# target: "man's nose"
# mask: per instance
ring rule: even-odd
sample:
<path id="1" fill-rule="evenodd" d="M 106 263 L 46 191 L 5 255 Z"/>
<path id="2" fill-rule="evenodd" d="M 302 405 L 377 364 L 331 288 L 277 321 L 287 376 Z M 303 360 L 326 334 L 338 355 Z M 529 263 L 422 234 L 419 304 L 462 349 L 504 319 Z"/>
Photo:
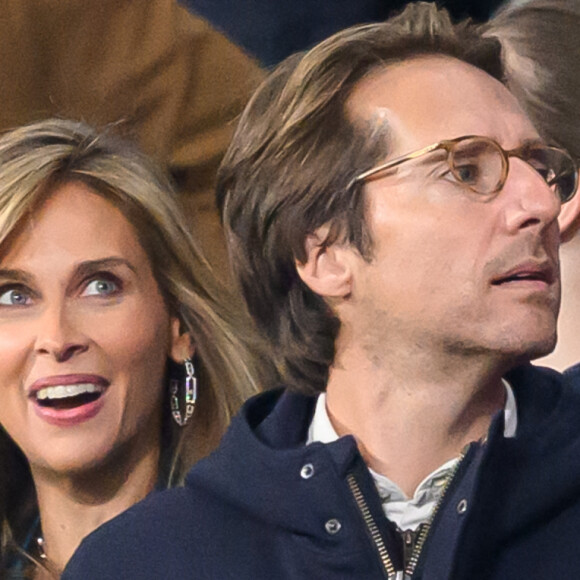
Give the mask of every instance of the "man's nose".
<path id="1" fill-rule="evenodd" d="M 535 169 L 526 162 L 517 158 L 511 158 L 508 176 L 501 194 L 506 205 L 506 224 L 510 232 L 514 233 L 522 229 L 533 227 L 541 229 L 555 222 L 561 208 L 561 202 L 557 192 L 552 189 Z"/>

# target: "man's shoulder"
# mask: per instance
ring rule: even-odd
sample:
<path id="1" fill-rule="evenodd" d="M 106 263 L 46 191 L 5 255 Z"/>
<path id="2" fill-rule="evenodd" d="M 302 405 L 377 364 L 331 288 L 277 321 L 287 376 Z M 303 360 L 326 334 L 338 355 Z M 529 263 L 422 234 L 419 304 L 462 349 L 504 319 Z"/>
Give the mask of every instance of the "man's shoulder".
<path id="1" fill-rule="evenodd" d="M 578 420 L 580 413 L 580 373 L 573 376 L 567 373 L 563 374 L 553 369 L 528 364 L 510 371 L 505 377 L 513 388 L 517 406 L 517 437 L 510 445 L 522 450 L 531 450 L 537 447 L 545 449 L 551 446 L 558 448 L 564 445 L 580 443 L 580 424 Z"/>
<path id="2" fill-rule="evenodd" d="M 153 493 L 144 500 L 99 528 L 84 539 L 62 577 L 63 579 L 98 578 L 102 580 L 118 580 L 120 572 L 125 569 L 132 570 L 132 577 L 144 580 L 165 577 L 185 577 L 185 570 L 180 570 L 182 554 L 190 552 L 195 544 L 196 535 L 203 527 L 204 510 L 199 508 L 203 505 L 202 497 L 194 494 L 186 487 Z M 191 518 L 192 511 L 196 514 L 196 518 Z"/>
<path id="3" fill-rule="evenodd" d="M 266 530 L 272 517 L 273 506 L 283 513 L 278 490 L 285 487 L 285 502 L 294 501 L 291 513 L 297 513 L 302 498 L 287 482 L 301 469 L 304 450 L 302 438 L 307 426 L 303 419 L 309 416 L 312 405 L 310 398 L 275 389 L 249 400 L 234 419 L 217 450 L 194 466 L 187 476 L 184 487 L 155 493 L 99 528 L 84 540 L 66 569 L 63 580 L 136 578 L 140 580 L 190 577 L 194 569 L 196 578 L 212 578 L 217 570 L 226 570 L 228 557 L 244 562 L 243 551 L 258 549 L 257 543 L 269 541 Z"/>
<path id="4" fill-rule="evenodd" d="M 550 368 L 528 364 L 516 368 L 509 372 L 505 377 L 513 388 L 516 395 L 518 406 L 533 407 L 547 413 L 553 411 L 564 402 L 570 405 L 580 405 L 580 364 L 577 371 L 563 373 Z"/>
<path id="5" fill-rule="evenodd" d="M 580 361 L 570 367 L 564 371 L 564 376 L 569 383 L 573 385 L 580 386 Z"/>

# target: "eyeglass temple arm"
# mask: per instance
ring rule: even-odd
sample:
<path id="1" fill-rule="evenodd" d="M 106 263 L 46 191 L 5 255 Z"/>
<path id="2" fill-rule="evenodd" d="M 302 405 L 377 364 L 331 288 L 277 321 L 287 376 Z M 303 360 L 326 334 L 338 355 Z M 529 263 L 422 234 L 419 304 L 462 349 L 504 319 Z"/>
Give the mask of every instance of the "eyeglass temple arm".
<path id="1" fill-rule="evenodd" d="M 433 144 L 417 151 L 397 157 L 383 164 L 372 168 L 360 174 L 351 180 L 347 188 L 348 189 L 357 183 L 364 181 L 375 174 L 396 166 L 402 163 L 419 157 L 444 146 L 444 142 L 438 142 L 440 143 Z"/>

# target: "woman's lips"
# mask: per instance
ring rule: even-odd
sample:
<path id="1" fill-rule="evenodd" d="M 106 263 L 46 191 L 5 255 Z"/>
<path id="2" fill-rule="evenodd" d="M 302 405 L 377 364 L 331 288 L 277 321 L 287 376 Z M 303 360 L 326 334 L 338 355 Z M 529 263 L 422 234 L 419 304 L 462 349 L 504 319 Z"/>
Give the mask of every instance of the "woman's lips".
<path id="1" fill-rule="evenodd" d="M 109 385 L 109 381 L 102 376 L 89 374 L 72 374 L 46 377 L 36 380 L 28 389 L 28 395 L 38 416 L 50 424 L 62 427 L 75 426 L 96 416 L 102 408 L 104 403 L 104 395 Z"/>

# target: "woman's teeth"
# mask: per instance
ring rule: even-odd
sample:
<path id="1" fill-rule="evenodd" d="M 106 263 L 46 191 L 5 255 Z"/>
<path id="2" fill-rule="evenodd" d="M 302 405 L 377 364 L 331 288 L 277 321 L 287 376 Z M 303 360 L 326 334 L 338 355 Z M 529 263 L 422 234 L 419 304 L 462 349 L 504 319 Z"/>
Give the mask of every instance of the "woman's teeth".
<path id="1" fill-rule="evenodd" d="M 105 390 L 102 386 L 91 383 L 79 383 L 81 384 L 65 385 L 58 385 L 42 388 L 36 392 L 36 398 L 39 400 L 44 400 L 63 399 L 80 395 L 87 393 L 101 393 Z"/>

